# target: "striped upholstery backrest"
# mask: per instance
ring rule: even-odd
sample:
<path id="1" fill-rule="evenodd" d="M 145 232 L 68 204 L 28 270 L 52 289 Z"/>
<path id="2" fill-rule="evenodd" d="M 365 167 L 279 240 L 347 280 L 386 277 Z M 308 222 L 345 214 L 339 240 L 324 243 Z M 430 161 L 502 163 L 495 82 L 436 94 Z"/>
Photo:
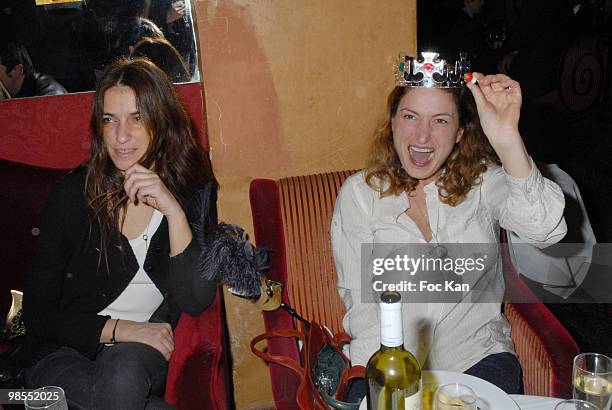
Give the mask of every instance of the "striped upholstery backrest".
<path id="1" fill-rule="evenodd" d="M 339 297 L 336 286 L 337 278 L 331 249 L 330 228 L 336 196 L 345 179 L 357 171 L 339 171 L 322 174 L 285 178 L 277 181 L 281 205 L 285 239 L 287 270 L 287 291 L 291 305 L 304 317 L 327 326 L 335 333 L 342 331 L 342 320 L 344 313 L 344 307 Z"/>
<path id="2" fill-rule="evenodd" d="M 544 346 L 541 341 L 537 332 L 530 323 L 525 320 L 517 305 L 508 303 L 505 306 L 504 312 L 511 325 L 512 338 L 514 343 L 514 347 L 519 359 L 522 368 L 525 394 L 537 396 L 555 396 L 568 397 L 568 390 L 560 391 L 554 384 L 556 378 L 550 358 L 550 354 L 546 351 Z M 567 377 L 566 386 L 569 385 L 569 374 Z M 537 309 L 541 307 L 531 304 Z"/>
<path id="3" fill-rule="evenodd" d="M 573 357 L 579 353 L 579 348 L 571 336 L 545 305 L 541 303 L 529 288 L 525 285 L 512 264 L 508 250 L 508 246 L 503 246 L 503 259 L 506 282 L 506 289 L 512 300 L 523 300 L 531 303 L 504 303 L 504 313 L 511 326 L 511 334 L 514 345 L 523 373 L 524 393 L 530 395 L 568 398 L 572 396 L 572 367 Z M 507 231 L 502 230 L 501 241 L 507 244 Z"/>

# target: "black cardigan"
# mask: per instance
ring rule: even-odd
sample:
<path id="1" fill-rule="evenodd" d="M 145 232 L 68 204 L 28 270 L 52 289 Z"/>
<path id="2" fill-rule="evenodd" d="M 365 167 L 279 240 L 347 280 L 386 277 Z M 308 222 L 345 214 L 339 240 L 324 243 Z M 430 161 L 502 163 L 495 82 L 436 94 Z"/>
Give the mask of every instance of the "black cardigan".
<path id="1" fill-rule="evenodd" d="M 118 298 L 138 271 L 138 264 L 127 239 L 112 232 L 107 252 L 108 268 L 104 257 L 100 257 L 100 231 L 98 223 L 92 222 L 92 209 L 88 206 L 84 192 L 85 168 L 79 168 L 61 180 L 50 195 L 46 205 L 36 252 L 25 277 L 23 311 L 27 334 L 23 352 L 32 363 L 61 346 L 70 346 L 92 359 L 98 351 L 101 332 L 109 317 L 97 314 Z M 163 303 L 150 320 L 167 322 L 175 326 L 182 311 L 196 316 L 213 302 L 216 291 L 216 284 L 203 279 L 197 268 L 200 249 L 195 237 L 181 254 L 169 258 L 170 247 L 167 221 L 165 217 L 151 240 L 143 268 L 164 297 Z M 184 209 L 190 224 L 200 220 L 198 212 L 206 212 L 204 232 L 210 232 L 217 223 L 216 202 L 216 185 L 211 181 L 201 190 L 190 193 L 184 203 Z"/>

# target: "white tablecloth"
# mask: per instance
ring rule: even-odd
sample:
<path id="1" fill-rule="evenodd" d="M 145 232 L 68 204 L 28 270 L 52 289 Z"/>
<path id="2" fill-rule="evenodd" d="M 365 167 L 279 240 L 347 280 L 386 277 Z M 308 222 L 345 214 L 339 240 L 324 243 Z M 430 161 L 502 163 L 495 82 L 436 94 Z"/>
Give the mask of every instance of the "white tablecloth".
<path id="1" fill-rule="evenodd" d="M 563 399 L 552 398 L 548 397 L 522 395 L 509 395 L 519 406 L 521 410 L 553 410 L 555 405 Z"/>

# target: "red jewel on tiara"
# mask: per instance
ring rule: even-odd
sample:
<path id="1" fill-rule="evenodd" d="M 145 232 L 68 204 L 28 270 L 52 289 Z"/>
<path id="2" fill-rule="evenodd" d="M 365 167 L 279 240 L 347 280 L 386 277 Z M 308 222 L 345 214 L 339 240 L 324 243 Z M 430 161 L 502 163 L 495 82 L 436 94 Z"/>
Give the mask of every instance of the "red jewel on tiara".
<path id="1" fill-rule="evenodd" d="M 423 68 L 426 72 L 431 73 L 433 71 L 434 67 L 435 66 L 431 63 L 425 63 L 424 65 L 423 63 Z"/>
<path id="2" fill-rule="evenodd" d="M 467 83 L 471 82 L 473 78 L 473 74 L 470 72 L 468 72 L 464 74 L 464 79 Z"/>

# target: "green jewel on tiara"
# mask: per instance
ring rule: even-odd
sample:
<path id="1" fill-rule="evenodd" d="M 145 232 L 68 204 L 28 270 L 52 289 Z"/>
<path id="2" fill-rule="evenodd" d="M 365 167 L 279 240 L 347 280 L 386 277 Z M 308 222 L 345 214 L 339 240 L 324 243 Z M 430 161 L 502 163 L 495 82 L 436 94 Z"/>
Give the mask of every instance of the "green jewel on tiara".
<path id="1" fill-rule="evenodd" d="M 421 53 L 422 57 L 418 60 L 408 54 L 400 53 L 395 73 L 397 86 L 408 87 L 439 88 L 459 88 L 465 86 L 466 82 L 466 75 L 470 79 L 470 63 L 467 59 L 467 53 L 459 53 L 459 59 L 451 63 L 447 63 L 445 60 L 440 58 L 437 52 L 426 51 Z"/>

